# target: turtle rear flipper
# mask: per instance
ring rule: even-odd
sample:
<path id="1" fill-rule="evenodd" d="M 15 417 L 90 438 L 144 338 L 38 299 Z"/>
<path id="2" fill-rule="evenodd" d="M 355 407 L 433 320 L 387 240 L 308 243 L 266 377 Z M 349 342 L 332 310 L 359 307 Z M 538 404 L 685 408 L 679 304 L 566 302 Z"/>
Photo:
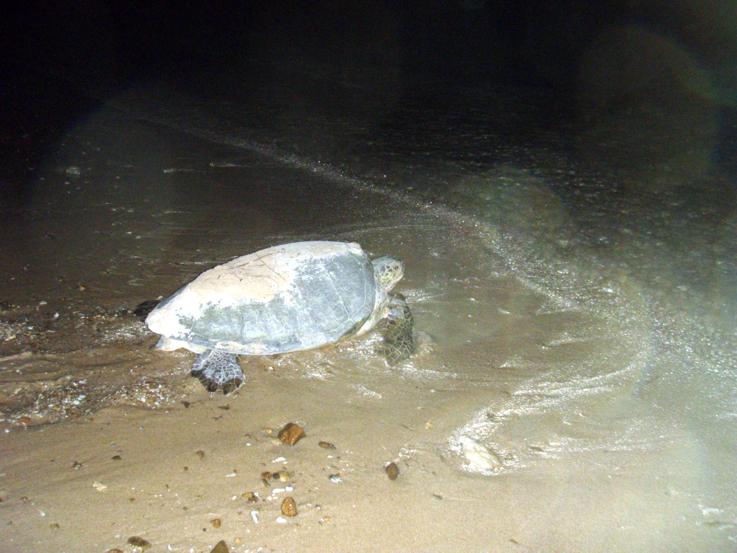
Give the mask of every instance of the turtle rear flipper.
<path id="1" fill-rule="evenodd" d="M 400 294 L 392 294 L 389 300 L 387 317 L 382 321 L 380 331 L 384 339 L 380 350 L 390 365 L 395 365 L 409 358 L 415 351 L 416 347 L 414 337 L 414 320 L 410 309 L 404 297 Z"/>
<path id="2" fill-rule="evenodd" d="M 220 389 L 226 394 L 240 387 L 245 379 L 244 375 L 237 361 L 236 355 L 218 350 L 207 350 L 197 356 L 192 368 L 191 374 L 199 379 L 208 391 L 214 392 Z"/>

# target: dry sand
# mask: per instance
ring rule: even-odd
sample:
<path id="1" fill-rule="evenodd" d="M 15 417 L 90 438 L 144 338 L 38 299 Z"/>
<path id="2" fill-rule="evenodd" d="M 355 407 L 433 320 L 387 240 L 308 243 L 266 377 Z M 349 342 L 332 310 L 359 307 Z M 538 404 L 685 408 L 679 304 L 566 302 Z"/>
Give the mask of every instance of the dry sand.
<path id="1" fill-rule="evenodd" d="M 442 449 L 449 435 L 463 420 L 463 412 L 454 417 L 454 402 L 468 403 L 468 393 L 436 388 L 435 382 L 403 378 L 389 371 L 373 374 L 366 386 L 357 386 L 357 375 L 336 365 L 326 378 L 306 378 L 295 362 L 273 367 L 265 360 L 250 363 L 246 387 L 229 396 L 207 394 L 196 380 L 188 378 L 179 403 L 157 410 L 117 406 L 74 421 L 24 429 L 16 426 L 2 436 L 2 551 L 104 552 L 114 548 L 135 551 L 126 541 L 134 535 L 151 542 L 150 551 L 209 551 L 221 538 L 234 551 L 664 551 L 658 544 L 672 543 L 683 498 L 670 497 L 666 483 L 650 480 L 651 465 L 662 462 L 652 452 L 635 456 L 627 452 L 552 461 L 525 471 L 486 477 L 464 474 Z M 283 445 L 276 437 L 278 429 L 291 420 L 303 425 L 307 435 L 294 446 Z M 280 522 L 280 503 L 288 495 L 297 500 L 298 516 Z M 289 482 L 262 483 L 262 471 L 288 470 Z M 383 471 L 385 463 L 396 461 L 401 474 L 392 482 Z M 253 491 L 260 499 L 250 504 L 242 495 Z M 320 440 L 335 444 L 335 450 L 319 447 Z M 605 457 L 607 467 L 594 466 Z"/>

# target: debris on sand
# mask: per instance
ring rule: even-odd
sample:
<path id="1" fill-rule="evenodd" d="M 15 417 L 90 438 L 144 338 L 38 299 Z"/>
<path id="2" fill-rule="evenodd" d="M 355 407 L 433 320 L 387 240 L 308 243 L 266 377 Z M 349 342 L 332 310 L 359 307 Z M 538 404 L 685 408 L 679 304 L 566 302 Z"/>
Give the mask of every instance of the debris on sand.
<path id="1" fill-rule="evenodd" d="M 229 550 L 227 545 L 224 540 L 220 540 L 211 551 L 211 553 L 229 553 Z"/>
<path id="2" fill-rule="evenodd" d="M 333 450 L 337 448 L 336 447 L 333 443 L 325 441 L 318 441 L 318 446 L 324 449 L 329 449 Z"/>
<path id="3" fill-rule="evenodd" d="M 391 462 L 385 465 L 384 469 L 389 479 L 393 481 L 396 480 L 399 474 L 399 469 L 395 462 Z"/>
<path id="4" fill-rule="evenodd" d="M 292 446 L 296 444 L 301 439 L 306 436 L 302 427 L 295 423 L 288 423 L 279 431 L 278 436 L 282 443 Z"/>
<path id="5" fill-rule="evenodd" d="M 252 491 L 249 491 L 242 494 L 241 498 L 246 500 L 249 503 L 257 503 L 259 499 L 257 495 Z"/>
<path id="6" fill-rule="evenodd" d="M 222 524 L 222 522 L 220 518 L 215 518 L 210 520 L 211 525 L 216 529 L 220 528 Z"/>
<path id="7" fill-rule="evenodd" d="M 288 517 L 293 517 L 297 515 L 297 507 L 296 502 L 293 497 L 289 496 L 282 501 L 281 510 L 282 514 Z"/>
<path id="8" fill-rule="evenodd" d="M 145 539 L 138 536 L 132 536 L 128 538 L 127 543 L 135 547 L 145 550 L 151 546 L 150 542 Z"/>

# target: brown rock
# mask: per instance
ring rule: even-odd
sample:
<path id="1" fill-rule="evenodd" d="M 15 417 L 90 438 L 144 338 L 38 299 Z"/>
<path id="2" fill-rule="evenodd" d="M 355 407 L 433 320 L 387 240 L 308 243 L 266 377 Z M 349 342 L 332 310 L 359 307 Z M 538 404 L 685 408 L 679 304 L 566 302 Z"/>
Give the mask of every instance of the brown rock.
<path id="1" fill-rule="evenodd" d="M 282 514 L 288 517 L 292 517 L 296 516 L 298 512 L 296 502 L 293 497 L 289 496 L 284 498 L 281 505 L 281 510 Z"/>
<path id="2" fill-rule="evenodd" d="M 241 497 L 247 501 L 249 503 L 254 503 L 258 502 L 258 497 L 253 491 L 249 491 L 242 494 Z"/>
<path id="3" fill-rule="evenodd" d="M 336 449 L 336 447 L 333 443 L 325 441 L 320 441 L 319 443 L 318 441 L 318 446 L 324 449 Z"/>
<path id="4" fill-rule="evenodd" d="M 297 424 L 292 422 L 288 423 L 279 431 L 278 436 L 282 443 L 292 446 L 305 436 L 304 429 Z"/>
<path id="5" fill-rule="evenodd" d="M 384 467 L 384 468 L 387 475 L 390 480 L 396 480 L 399 474 L 399 469 L 395 462 L 391 462 Z"/>
<path id="6" fill-rule="evenodd" d="M 110 549 L 105 553 L 123 553 L 123 551 L 121 549 L 117 548 L 112 548 L 114 549 Z"/>
<path id="7" fill-rule="evenodd" d="M 224 540 L 220 540 L 211 551 L 211 553 L 229 553 L 229 550 L 227 545 Z"/>
<path id="8" fill-rule="evenodd" d="M 138 536 L 131 536 L 127 541 L 127 543 L 136 547 L 140 548 L 144 550 L 151 546 L 150 542 Z"/>
<path id="9" fill-rule="evenodd" d="M 215 519 L 210 520 L 211 525 L 216 529 L 221 527 L 222 522 L 220 518 L 213 518 Z"/>

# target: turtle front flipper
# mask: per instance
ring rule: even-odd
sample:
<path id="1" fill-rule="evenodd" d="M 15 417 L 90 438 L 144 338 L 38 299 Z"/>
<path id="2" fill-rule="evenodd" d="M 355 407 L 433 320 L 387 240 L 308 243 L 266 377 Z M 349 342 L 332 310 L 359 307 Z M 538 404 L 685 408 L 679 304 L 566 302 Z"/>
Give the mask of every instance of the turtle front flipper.
<path id="1" fill-rule="evenodd" d="M 208 350 L 196 356 L 192 369 L 191 374 L 199 379 L 208 391 L 214 392 L 221 388 L 225 395 L 241 386 L 245 379 L 243 372 L 238 363 L 236 355 L 218 350 Z"/>
<path id="2" fill-rule="evenodd" d="M 410 309 L 404 297 L 400 294 L 391 294 L 388 305 L 387 317 L 381 322 L 380 331 L 383 337 L 383 343 L 380 350 L 390 365 L 394 365 L 409 358 L 415 352 L 414 327 L 414 320 Z"/>

